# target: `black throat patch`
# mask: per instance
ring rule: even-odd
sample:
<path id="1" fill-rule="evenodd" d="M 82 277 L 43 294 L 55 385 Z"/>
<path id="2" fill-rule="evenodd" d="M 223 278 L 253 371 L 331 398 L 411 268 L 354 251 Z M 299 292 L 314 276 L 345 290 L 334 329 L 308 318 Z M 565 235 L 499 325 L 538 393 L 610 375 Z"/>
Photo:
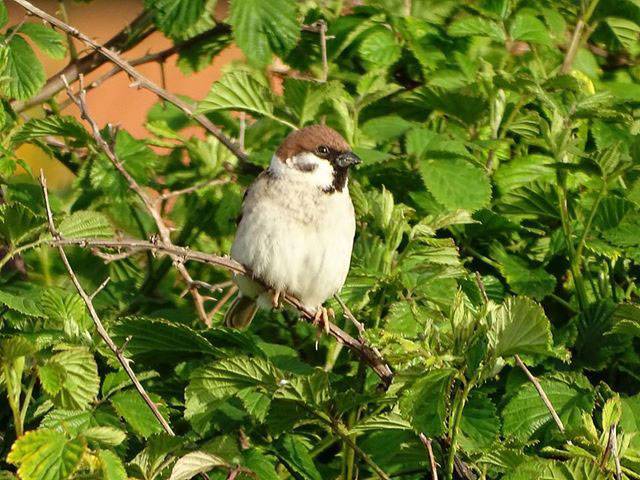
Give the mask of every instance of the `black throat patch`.
<path id="1" fill-rule="evenodd" d="M 348 167 L 340 167 L 334 164 L 333 167 L 333 180 L 331 185 L 323 188 L 324 193 L 329 193 L 342 192 L 345 187 L 347 183 L 348 173 Z"/>

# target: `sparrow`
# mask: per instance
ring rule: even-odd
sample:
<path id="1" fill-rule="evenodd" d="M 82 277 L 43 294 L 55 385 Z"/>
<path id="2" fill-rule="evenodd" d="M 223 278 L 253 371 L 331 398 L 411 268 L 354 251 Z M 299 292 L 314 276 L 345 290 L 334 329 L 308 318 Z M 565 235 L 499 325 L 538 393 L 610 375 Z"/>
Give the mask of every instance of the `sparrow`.
<path id="1" fill-rule="evenodd" d="M 328 316 L 332 313 L 321 305 L 341 289 L 348 274 L 356 226 L 354 208 L 348 191 L 348 172 L 350 167 L 361 162 L 341 135 L 326 125 L 312 125 L 293 132 L 286 137 L 273 156 L 268 168 L 259 175 L 245 193 L 240 220 L 231 250 L 231 257 L 247 268 L 251 275 L 237 275 L 233 278 L 240 291 L 225 315 L 226 326 L 244 328 L 250 324 L 259 308 L 279 308 L 282 293 L 294 295 L 305 307 L 315 313 L 314 323 L 323 322 L 328 329 Z"/>

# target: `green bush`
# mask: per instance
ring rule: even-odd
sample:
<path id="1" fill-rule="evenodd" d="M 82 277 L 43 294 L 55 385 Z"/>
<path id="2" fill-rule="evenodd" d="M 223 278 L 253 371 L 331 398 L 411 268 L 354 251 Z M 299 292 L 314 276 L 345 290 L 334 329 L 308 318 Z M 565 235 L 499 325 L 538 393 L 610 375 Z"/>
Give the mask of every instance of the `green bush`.
<path id="1" fill-rule="evenodd" d="M 204 100 L 177 98 L 133 75 L 134 81 L 164 98 L 148 112 L 146 138 L 135 138 L 124 130 L 78 121 L 68 113 L 77 105 L 56 94 L 65 88 L 58 75 L 48 79 L 33 49 L 55 58 L 84 56 L 87 75 L 108 59 L 79 42 L 69 50 L 66 32 L 34 18 L 10 27 L 5 5 L 0 1 L 1 137 L 0 184 L 0 478 L 32 480 L 91 479 L 227 479 L 435 478 L 434 467 L 441 479 L 640 479 L 640 306 L 637 302 L 640 271 L 640 103 L 639 66 L 640 1 L 634 0 L 370 0 L 365 2 L 305 0 L 231 0 L 227 18 L 214 19 L 215 0 L 145 0 L 145 11 L 109 47 L 131 60 L 128 51 L 157 29 L 173 41 L 172 50 L 147 60 L 164 61 L 175 49 L 181 70 L 194 75 L 232 43 L 244 51 L 246 61 L 229 65 Z M 321 121 L 339 130 L 363 159 L 348 185 L 359 218 L 351 271 L 340 297 L 366 329 L 354 347 L 384 359 L 394 371 L 393 383 L 386 389 L 368 363 L 330 336 L 321 336 L 292 309 L 261 312 L 246 333 L 223 328 L 221 320 L 233 289 L 223 256 L 209 263 L 185 261 L 193 251 L 224 255 L 229 251 L 244 191 L 291 129 Z M 75 174 L 71 187 L 50 193 L 51 211 L 71 267 L 89 295 L 108 277 L 111 281 L 92 298 L 95 311 L 90 314 L 56 248 L 61 242 L 50 230 L 38 174 L 14 154 L 25 143 L 36 145 Z M 337 325 L 356 338 L 360 335 L 336 300 Z M 190 248 L 163 256 L 169 242 Z M 136 390 L 123 365 L 135 372 L 141 387 Z M 77 77 L 66 71 L 72 91 L 78 91 Z M 117 244 L 139 238 L 138 248 Z M 33 10 L 25 0 L 8 1 Z"/>

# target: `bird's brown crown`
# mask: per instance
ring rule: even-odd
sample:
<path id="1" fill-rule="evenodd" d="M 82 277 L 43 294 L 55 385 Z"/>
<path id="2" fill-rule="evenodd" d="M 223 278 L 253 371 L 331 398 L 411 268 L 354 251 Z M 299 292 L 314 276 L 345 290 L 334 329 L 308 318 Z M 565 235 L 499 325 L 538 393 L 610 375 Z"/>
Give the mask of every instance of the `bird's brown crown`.
<path id="1" fill-rule="evenodd" d="M 312 125 L 290 133 L 286 138 L 276 152 L 277 157 L 282 160 L 290 158 L 302 152 L 315 152 L 319 146 L 323 145 L 337 152 L 346 152 L 350 151 L 350 146 L 340 134 L 331 128 L 324 125 Z"/>

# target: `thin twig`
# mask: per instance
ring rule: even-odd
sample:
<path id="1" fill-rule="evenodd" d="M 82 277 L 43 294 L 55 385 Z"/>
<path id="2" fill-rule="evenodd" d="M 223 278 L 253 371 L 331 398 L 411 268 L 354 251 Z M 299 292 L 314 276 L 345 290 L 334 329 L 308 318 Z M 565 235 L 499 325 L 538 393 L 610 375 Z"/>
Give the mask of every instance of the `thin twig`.
<path id="1" fill-rule="evenodd" d="M 239 124 L 238 143 L 240 146 L 240 148 L 244 149 L 245 144 L 246 122 L 246 112 L 240 112 L 239 115 Z"/>
<path id="2" fill-rule="evenodd" d="M 73 36 L 97 51 L 128 74 L 133 80 L 132 85 L 149 90 L 161 98 L 173 104 L 201 125 L 231 151 L 240 161 L 246 161 L 248 157 L 244 151 L 232 140 L 228 137 L 204 115 L 196 113 L 195 108 L 191 105 L 177 96 L 163 89 L 140 73 L 118 54 L 96 42 L 77 29 L 50 15 L 25 0 L 11 0 L 20 5 L 28 11 L 61 30 Z"/>
<path id="3" fill-rule="evenodd" d="M 554 421 L 558 427 L 561 432 L 564 433 L 565 429 L 562 421 L 558 415 L 556 411 L 537 378 L 533 375 L 522 361 L 517 353 L 514 357 L 517 365 L 522 369 L 525 374 L 534 386 L 540 397 L 550 413 Z"/>
<path id="4" fill-rule="evenodd" d="M 16 112 L 20 113 L 33 106 L 38 105 L 48 100 L 65 88 L 61 80 L 61 75 L 65 76 L 69 82 L 75 81 L 80 74 L 87 74 L 97 69 L 108 60 L 95 50 L 90 53 L 71 62 L 65 67 L 49 78 L 39 92 L 29 99 L 24 101 L 14 101 L 10 104 Z M 149 11 L 144 11 L 119 32 L 106 42 L 105 47 L 111 49 L 122 52 L 131 49 L 156 30 L 153 24 L 153 14 Z"/>
<path id="5" fill-rule="evenodd" d="M 421 441 L 425 447 L 428 453 L 430 464 L 432 480 L 438 480 L 437 468 L 437 464 L 435 458 L 432 447 L 432 443 L 431 439 L 425 436 L 424 433 L 419 433 L 419 437 Z"/>
<path id="6" fill-rule="evenodd" d="M 322 73 L 322 82 L 326 82 L 328 78 L 328 70 L 329 72 L 327 53 L 327 34 L 326 36 L 327 29 L 327 23 L 323 20 L 318 20 L 319 30 L 321 51 L 322 65 L 323 68 Z"/>
<path id="7" fill-rule="evenodd" d="M 138 379 L 130 366 L 130 362 L 115 344 L 104 327 L 96 311 L 91 298 L 83 288 L 69 262 L 63 247 L 59 245 L 58 250 L 64 265 L 76 289 L 83 300 L 89 312 L 98 333 L 105 343 L 114 354 L 132 382 L 139 394 L 152 412 L 167 434 L 174 436 L 174 432 L 155 404 L 151 399 Z M 40 172 L 40 182 L 42 187 L 49 229 L 53 238 L 57 240 L 64 240 L 59 234 L 55 226 L 48 195 L 46 180 L 42 171 Z"/>
<path id="8" fill-rule="evenodd" d="M 215 316 L 220 310 L 236 292 L 239 288 L 235 285 L 232 285 L 219 301 L 218 301 L 213 309 L 209 315 L 209 321 L 212 322 L 212 320 Z"/>
<path id="9" fill-rule="evenodd" d="M 338 294 L 335 294 L 334 297 L 341 307 L 345 316 L 351 321 L 358 331 L 360 338 L 363 338 L 365 331 L 364 325 L 358 321 L 350 310 L 345 303 Z"/>
<path id="10" fill-rule="evenodd" d="M 81 75 L 80 80 L 80 90 L 79 94 L 75 95 L 67 81 L 63 78 L 69 98 L 76 104 L 81 113 L 81 117 L 89 123 L 93 137 L 98 145 L 103 151 L 112 164 L 127 182 L 130 189 L 138 196 L 153 219 L 155 223 L 162 242 L 168 245 L 172 244 L 170 232 L 162 217 L 157 205 L 142 188 L 126 169 L 109 144 L 102 136 L 100 129 L 96 121 L 89 114 L 86 102 L 86 92 L 83 88 L 83 81 Z M 173 258 L 175 267 L 186 283 L 189 288 L 194 301 L 197 313 L 201 320 L 208 326 L 210 325 L 206 311 L 204 307 L 202 298 L 197 288 L 193 284 L 193 280 L 186 268 L 179 259 Z"/>
<path id="11" fill-rule="evenodd" d="M 157 202 L 162 201 L 179 196 L 191 193 L 213 186 L 225 184 L 229 182 L 235 180 L 232 178 L 217 178 L 196 184 L 192 186 L 177 190 L 173 191 L 170 191 L 160 194 L 157 199 Z"/>
<path id="12" fill-rule="evenodd" d="M 110 281 L 110 277 L 106 277 L 106 278 L 96 289 L 89 297 L 92 300 L 105 288 Z"/>
<path id="13" fill-rule="evenodd" d="M 231 258 L 202 252 L 170 244 L 129 239 L 98 239 L 85 238 L 81 239 L 54 239 L 47 243 L 56 246 L 76 245 L 85 248 L 103 248 L 126 249 L 136 252 L 150 251 L 179 259 L 183 262 L 194 261 L 222 268 L 234 273 L 246 276 L 253 277 L 252 273 L 242 265 Z M 385 389 L 389 386 L 393 378 L 393 373 L 383 357 L 363 339 L 356 339 L 332 323 L 329 323 L 329 334 L 356 354 L 379 376 Z M 305 320 L 313 322 L 316 313 L 305 307 L 297 298 L 285 293 L 283 300 L 290 305 L 299 310 Z M 197 282 L 190 283 L 195 286 Z"/>

